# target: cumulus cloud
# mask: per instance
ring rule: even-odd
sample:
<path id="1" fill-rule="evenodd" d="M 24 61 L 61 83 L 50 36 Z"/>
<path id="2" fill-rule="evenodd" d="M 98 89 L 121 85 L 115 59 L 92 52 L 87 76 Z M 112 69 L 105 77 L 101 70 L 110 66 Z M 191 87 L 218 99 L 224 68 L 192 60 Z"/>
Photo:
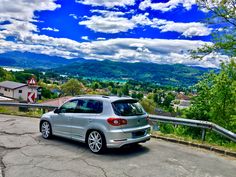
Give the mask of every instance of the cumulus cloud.
<path id="1" fill-rule="evenodd" d="M 56 9 L 56 8 L 60 8 L 60 5 L 59 5 L 54 2 L 56 0 L 46 0 L 42 1 L 34 0 L 22 0 L 14 1 L 14 3 L 13 4 L 11 0 L 3 0 L 5 1 L 0 1 L 0 22 L 9 22 L 6 24 L 1 24 L 0 27 L 1 31 L 0 32 L 0 36 L 1 38 L 5 38 L 9 36 L 13 36 L 20 40 L 21 40 L 32 33 L 33 32 L 38 32 L 37 26 L 32 22 L 38 22 L 38 20 L 34 13 L 36 11 L 50 10 L 52 11 Z"/>
<path id="2" fill-rule="evenodd" d="M 94 15 L 90 17 L 87 17 L 86 20 L 79 22 L 79 25 L 84 25 L 90 29 L 96 32 L 109 33 L 113 33 L 126 32 L 129 30 L 131 30 L 140 26 L 149 26 L 153 28 L 157 28 L 161 30 L 161 32 L 177 32 L 186 37 L 201 36 L 207 36 L 211 34 L 211 29 L 205 26 L 205 24 L 198 22 L 183 23 L 179 22 L 169 21 L 163 19 L 159 19 L 155 18 L 151 19 L 148 17 L 149 15 L 148 13 L 142 14 L 138 14 L 134 15 L 130 18 L 124 17 L 124 13 L 122 12 L 103 10 L 92 10 L 93 13 L 98 13 L 102 15 Z"/>
<path id="3" fill-rule="evenodd" d="M 100 37 L 99 37 L 96 39 L 101 41 L 102 40 L 106 40 L 106 38 Z"/>
<path id="4" fill-rule="evenodd" d="M 78 19 L 77 15 L 73 14 L 69 14 L 69 16 L 73 17 L 76 21 Z"/>
<path id="5" fill-rule="evenodd" d="M 222 56 L 212 55 L 207 56 L 202 61 L 197 60 L 193 60 L 188 52 L 190 50 L 195 49 L 200 46 L 206 44 L 206 42 L 189 40 L 172 40 L 162 39 L 138 38 L 140 39 L 132 38 L 120 38 L 105 40 L 106 39 L 88 42 L 77 42 L 69 39 L 63 38 L 56 38 L 50 37 L 43 35 L 38 35 L 34 34 L 25 38 L 24 43 L 20 42 L 15 42 L 3 40 L 0 39 L 0 52 L 15 51 L 32 51 L 30 52 L 45 54 L 53 56 L 61 56 L 67 58 L 74 58 L 78 57 L 88 59 L 107 60 L 127 62 L 149 62 L 161 64 L 173 64 L 177 63 L 191 65 L 207 67 L 219 67 L 220 59 L 224 58 Z"/>
<path id="6" fill-rule="evenodd" d="M 88 19 L 84 21 L 79 22 L 79 25 L 84 25 L 88 28 L 96 32 L 109 33 L 113 33 L 126 32 L 130 29 L 133 29 L 135 26 L 135 24 L 133 23 L 128 19 L 124 17 L 112 16 L 101 16 L 93 15 L 92 17 L 88 17 Z"/>
<path id="7" fill-rule="evenodd" d="M 81 39 L 85 40 L 89 40 L 88 36 L 82 36 Z"/>
<path id="8" fill-rule="evenodd" d="M 102 41 L 94 41 L 90 43 L 86 43 L 85 58 L 88 59 L 92 59 L 96 58 L 103 59 L 107 59 L 115 61 L 134 62 L 149 62 L 161 64 L 172 64 L 177 63 L 182 64 L 199 66 L 208 67 L 218 67 L 222 59 L 225 60 L 229 57 L 220 55 L 215 55 L 211 54 L 206 57 L 201 61 L 192 59 L 189 53 L 188 54 L 189 50 L 195 49 L 206 43 L 201 41 L 183 40 L 176 40 L 158 39 L 142 38 L 138 39 L 130 38 L 116 38 L 118 39 L 113 39 Z"/>
<path id="9" fill-rule="evenodd" d="M 0 3 L 0 19 L 3 20 L 15 19 L 25 21 L 33 21 L 33 19 L 38 19 L 34 16 L 34 12 L 36 11 L 51 10 L 55 10 L 56 8 L 60 8 L 60 5 L 55 3 L 54 0 L 46 0 L 42 1 L 34 0 L 18 0 L 13 2 L 12 0 L 1 0 Z"/>
<path id="10" fill-rule="evenodd" d="M 152 27 L 157 28 L 158 28 L 162 31 L 160 32 L 176 32 L 180 33 L 184 36 L 186 37 L 201 36 L 207 36 L 211 34 L 212 29 L 205 26 L 207 25 L 204 24 L 199 22 L 195 22 L 185 23 L 169 21 L 161 19 L 154 19 L 153 22 Z"/>
<path id="11" fill-rule="evenodd" d="M 135 4 L 135 0 L 76 0 L 77 3 L 86 4 L 84 5 L 99 6 L 103 6 L 109 8 L 114 8 L 116 6 L 123 7 L 127 6 L 131 6 Z"/>
<path id="12" fill-rule="evenodd" d="M 91 9 L 93 10 L 89 10 L 93 13 L 97 13 L 107 17 L 116 16 L 122 16 L 126 14 L 126 13 L 119 11 L 105 10 L 95 9 Z"/>
<path id="13" fill-rule="evenodd" d="M 151 8 L 153 10 L 158 10 L 164 12 L 171 11 L 171 10 L 176 8 L 181 5 L 187 10 L 190 10 L 195 3 L 196 5 L 196 0 L 170 0 L 167 2 L 154 3 L 150 0 L 145 0 L 141 2 L 139 6 L 139 9 L 144 10 L 148 9 L 146 8 Z"/>
<path id="14" fill-rule="evenodd" d="M 42 28 L 42 30 L 45 30 L 50 31 L 59 32 L 59 30 L 55 28 L 48 27 L 46 28 Z"/>

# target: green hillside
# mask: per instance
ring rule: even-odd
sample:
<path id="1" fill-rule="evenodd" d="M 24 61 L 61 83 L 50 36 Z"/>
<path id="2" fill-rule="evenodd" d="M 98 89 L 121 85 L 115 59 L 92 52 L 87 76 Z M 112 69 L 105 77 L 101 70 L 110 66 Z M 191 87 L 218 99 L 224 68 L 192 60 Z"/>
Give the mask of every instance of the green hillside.
<path id="1" fill-rule="evenodd" d="M 86 77 L 108 79 L 123 79 L 125 80 L 132 79 L 140 81 L 154 82 L 161 85 L 182 86 L 189 86 L 195 84 L 198 80 L 202 74 L 208 71 L 208 69 L 199 68 L 195 68 L 183 65 L 178 64 L 174 65 L 162 65 L 150 63 L 134 63 L 114 62 L 105 60 L 107 61 L 92 61 L 80 63 L 75 63 L 71 64 L 58 68 L 51 70 L 57 73 L 76 76 L 81 77 Z"/>

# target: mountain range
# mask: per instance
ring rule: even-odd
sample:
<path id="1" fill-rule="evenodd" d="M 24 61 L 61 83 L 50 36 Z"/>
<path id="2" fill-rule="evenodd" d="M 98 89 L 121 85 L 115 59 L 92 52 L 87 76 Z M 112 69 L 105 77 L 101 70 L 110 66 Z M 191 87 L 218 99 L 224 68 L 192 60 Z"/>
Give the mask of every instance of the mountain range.
<path id="1" fill-rule="evenodd" d="M 0 54 L 0 66 L 6 66 L 24 68 L 34 68 L 47 69 L 59 67 L 63 65 L 69 64 L 75 62 L 80 62 L 87 61 L 84 59 L 66 59 L 62 57 L 52 56 L 47 55 L 43 54 L 39 54 L 28 52 L 20 52 L 14 51 L 16 52 L 9 52 Z"/>
<path id="2" fill-rule="evenodd" d="M 141 81 L 149 82 L 153 82 L 160 85 L 183 86 L 189 86 L 195 84 L 199 80 L 202 75 L 210 70 L 210 69 L 198 67 L 193 67 L 179 64 L 169 65 L 165 64 L 143 63 L 135 63 L 115 62 L 107 60 L 102 61 L 94 60 L 88 60 L 79 58 L 73 59 L 67 59 L 60 57 L 52 56 L 41 54 L 36 54 L 28 52 L 9 52 L 7 53 L 0 54 L 0 66 L 6 66 L 24 68 L 39 69 L 48 70 L 59 74 L 98 79 L 113 79 L 115 80 L 120 79 L 127 80 L 131 79 Z"/>

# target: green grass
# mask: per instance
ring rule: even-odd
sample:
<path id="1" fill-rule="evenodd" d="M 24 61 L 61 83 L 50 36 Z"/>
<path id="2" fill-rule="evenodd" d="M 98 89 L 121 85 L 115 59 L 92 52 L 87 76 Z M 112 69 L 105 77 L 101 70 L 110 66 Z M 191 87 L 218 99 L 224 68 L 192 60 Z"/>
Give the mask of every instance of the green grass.
<path id="1" fill-rule="evenodd" d="M 21 116 L 31 117 L 40 118 L 43 113 L 44 112 L 40 109 L 29 109 L 26 111 L 19 111 L 19 109 L 18 108 L 8 107 L 0 107 L 0 114 L 14 115 Z"/>
<path id="2" fill-rule="evenodd" d="M 178 139 L 178 140 L 182 140 L 195 143 L 201 144 L 205 144 L 210 146 L 217 147 L 222 149 L 236 152 L 236 143 L 212 131 L 208 130 L 206 131 L 206 135 L 205 140 L 206 141 L 202 142 L 201 137 L 201 129 L 193 128 L 189 129 L 191 128 L 184 126 L 178 126 L 176 127 L 170 124 L 165 124 L 163 123 L 159 125 L 160 131 L 153 131 L 154 136 L 155 134 L 161 136 Z"/>

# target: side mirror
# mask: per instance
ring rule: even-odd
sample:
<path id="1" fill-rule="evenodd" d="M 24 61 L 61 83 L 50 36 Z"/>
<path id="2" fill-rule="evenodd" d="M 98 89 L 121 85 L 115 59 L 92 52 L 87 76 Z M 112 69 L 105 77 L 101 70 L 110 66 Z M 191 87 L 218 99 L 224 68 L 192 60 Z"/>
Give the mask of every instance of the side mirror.
<path id="1" fill-rule="evenodd" d="M 54 113 L 59 114 L 60 113 L 60 109 L 58 108 L 57 107 L 54 111 Z"/>

